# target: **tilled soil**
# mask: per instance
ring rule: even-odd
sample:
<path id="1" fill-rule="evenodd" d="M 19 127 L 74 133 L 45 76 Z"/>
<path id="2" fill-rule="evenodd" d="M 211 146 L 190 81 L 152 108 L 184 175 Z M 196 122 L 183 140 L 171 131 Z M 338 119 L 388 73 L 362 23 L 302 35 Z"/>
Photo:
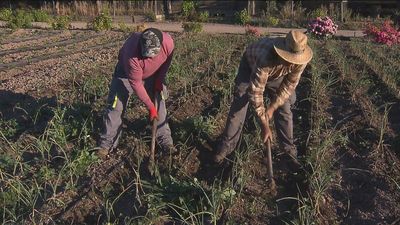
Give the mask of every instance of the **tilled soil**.
<path id="1" fill-rule="evenodd" d="M 338 172 L 338 185 L 333 187 L 331 196 L 335 199 L 336 213 L 341 224 L 395 224 L 399 221 L 400 205 L 400 193 L 393 180 L 400 179 L 395 168 L 399 167 L 399 160 L 395 157 L 382 157 L 386 154 L 392 155 L 393 148 L 386 145 L 382 147 L 378 147 L 379 139 L 379 134 L 377 128 L 380 124 L 374 124 L 365 112 L 363 111 L 370 106 L 363 104 L 380 100 L 384 102 L 395 100 L 393 97 L 389 98 L 381 92 L 378 94 L 369 96 L 359 95 L 354 98 L 352 93 L 348 88 L 349 79 L 355 79 L 347 76 L 354 76 L 359 80 L 361 75 L 353 74 L 348 74 L 342 75 L 336 67 L 331 65 L 331 71 L 333 71 L 340 81 L 333 90 L 330 100 L 332 106 L 329 111 L 333 119 L 333 124 L 344 133 L 348 135 L 349 140 L 347 145 L 336 152 L 336 169 Z M 379 85 L 382 89 L 386 88 L 375 78 L 376 82 L 372 85 Z M 390 125 L 398 126 L 390 119 Z M 372 89 L 377 87 L 372 86 Z"/>
<path id="2" fill-rule="evenodd" d="M 377 150 L 379 136 L 366 115 L 362 99 L 352 99 L 344 78 L 340 85 L 326 101 L 332 106 L 329 110 L 333 125 L 348 135 L 349 141 L 346 146 L 337 150 L 335 167 L 339 179 L 331 190 L 337 218 L 341 224 L 395 224 L 399 222 L 400 206 L 400 193 L 392 179 L 399 179 L 393 165 L 399 165 L 398 159 L 392 154 L 393 148 L 385 145 Z M 36 52 L 27 51 L 33 58 L 28 60 L 24 59 L 25 55 L 17 56 L 14 64 L 3 64 L 0 68 L 0 105 L 2 114 L 12 115 L 20 105 L 34 109 L 41 107 L 39 101 L 55 106 L 58 102 L 54 98 L 63 90 L 69 90 L 72 81 L 82 79 L 74 76 L 89 76 L 100 69 L 102 74 L 111 74 L 120 45 L 126 36 L 110 32 L 107 37 L 85 42 L 75 46 L 65 53 L 59 54 L 58 50 L 51 50 L 38 47 Z M 142 169 L 141 176 L 150 181 L 151 177 L 142 166 L 146 164 L 136 165 L 139 155 L 148 158 L 148 146 L 141 140 L 132 139 L 132 135 L 128 135 L 116 152 L 111 153 L 108 159 L 92 167 L 88 174 L 80 180 L 77 189 L 55 193 L 55 197 L 62 202 L 47 199 L 38 207 L 44 221 L 49 224 L 96 224 L 107 221 L 110 210 L 115 210 L 117 216 L 138 216 L 124 206 L 128 204 L 137 206 L 142 214 L 146 214 L 146 207 L 142 206 L 137 195 L 142 193 L 138 184 L 137 170 Z M 190 146 L 186 148 L 173 160 L 180 168 L 173 168 L 181 172 L 177 175 L 195 177 L 210 184 L 217 178 L 227 179 L 232 168 L 232 163 L 214 167 L 209 161 L 218 140 L 217 135 L 221 133 L 225 122 L 228 107 L 221 104 L 220 96 L 213 88 L 223 85 L 220 80 L 205 76 L 191 84 L 192 89 L 183 95 L 181 87 L 173 90 L 167 103 L 171 116 L 171 127 L 175 130 L 183 130 L 190 134 L 187 139 Z M 307 192 L 307 184 L 302 174 L 292 175 L 276 145 L 274 148 L 274 163 L 275 175 L 278 186 L 278 195 L 275 199 L 269 195 L 266 166 L 262 160 L 264 148 L 257 145 L 249 157 L 249 163 L 245 166 L 250 175 L 242 193 L 230 209 L 225 209 L 220 222 L 228 217 L 239 224 L 279 224 L 290 223 L 297 213 L 298 202 L 292 199 Z M 307 120 L 311 111 L 307 101 L 307 83 L 302 83 L 298 89 L 298 104 L 295 110 L 295 126 L 303 128 L 296 131 L 297 142 L 302 153 L 309 127 Z M 8 44 L 4 51 L 29 45 L 39 46 L 48 44 L 47 33 L 22 30 L 1 41 Z M 187 129 L 188 124 L 193 128 L 193 118 L 204 117 L 213 115 L 216 121 L 213 133 L 208 135 Z M 149 127 L 143 121 L 128 124 L 127 133 L 146 132 Z M 394 135 L 398 135 L 396 111 L 391 111 L 389 125 L 392 129 L 388 142 L 392 140 Z M 255 126 L 249 118 L 244 133 L 255 135 Z M 103 204 L 108 195 L 121 195 L 117 202 Z M 69 37 L 70 34 L 55 32 L 50 40 L 56 40 L 60 37 Z M 25 37 L 16 39 L 16 44 L 12 46 L 11 39 L 23 35 L 37 35 L 36 39 Z M 123 193 L 104 193 L 111 186 Z M 159 224 L 172 224 L 171 220 L 160 218 Z M 385 102 L 387 96 L 380 93 L 377 97 Z M 337 70 L 332 68 L 339 78 Z M 31 123 L 32 119 L 24 118 Z M 133 111 L 140 112 L 136 107 Z M 111 39 L 113 43 L 107 44 Z"/>

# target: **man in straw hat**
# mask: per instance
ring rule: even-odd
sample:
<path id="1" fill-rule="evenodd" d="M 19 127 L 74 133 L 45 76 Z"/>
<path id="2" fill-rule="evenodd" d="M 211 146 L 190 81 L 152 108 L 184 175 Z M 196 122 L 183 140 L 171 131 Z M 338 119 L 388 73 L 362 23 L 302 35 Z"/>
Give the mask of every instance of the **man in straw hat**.
<path id="1" fill-rule="evenodd" d="M 295 89 L 299 81 L 301 75 L 307 64 L 311 59 L 313 54 L 311 49 L 307 44 L 307 36 L 303 33 L 299 31 L 290 31 L 285 38 L 264 38 L 248 46 L 241 60 L 237 76 L 235 80 L 234 97 L 227 120 L 225 129 L 222 135 L 222 139 L 218 147 L 216 155 L 214 157 L 214 162 L 219 163 L 236 148 L 242 129 L 245 119 L 249 103 L 254 107 L 262 129 L 262 140 L 265 144 L 272 136 L 269 126 L 269 121 L 273 117 L 280 146 L 295 164 L 299 166 L 297 159 L 297 150 L 294 144 L 293 131 L 293 123 L 291 107 L 294 103 L 296 98 Z M 263 96 L 265 89 L 270 98 L 270 104 L 265 108 Z"/>
<path id="2" fill-rule="evenodd" d="M 154 28 L 149 28 L 142 32 L 133 33 L 126 41 L 119 52 L 118 60 L 111 83 L 107 102 L 107 106 L 103 118 L 103 128 L 100 135 L 99 146 L 96 150 L 99 157 L 104 158 L 108 154 L 110 150 L 116 147 L 121 133 L 122 117 L 126 110 L 128 101 L 130 97 L 134 92 L 145 105 L 149 111 L 149 120 L 157 119 L 157 141 L 164 151 L 169 152 L 177 151 L 174 147 L 170 129 L 166 119 L 167 111 L 166 113 L 165 99 L 167 95 L 167 90 L 165 84 L 165 78 L 173 57 L 174 43 L 172 37 L 168 34 Z M 152 99 L 155 92 L 159 92 L 161 97 L 157 99 L 159 107 L 158 112 Z"/>

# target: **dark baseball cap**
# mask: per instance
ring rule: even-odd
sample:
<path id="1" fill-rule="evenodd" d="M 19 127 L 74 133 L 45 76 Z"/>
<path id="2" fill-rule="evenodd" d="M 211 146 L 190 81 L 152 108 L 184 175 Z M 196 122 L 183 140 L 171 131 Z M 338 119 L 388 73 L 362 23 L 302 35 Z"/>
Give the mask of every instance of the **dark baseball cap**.
<path id="1" fill-rule="evenodd" d="M 141 36 L 140 41 L 142 56 L 145 57 L 150 57 L 148 58 L 154 57 L 160 53 L 161 47 L 163 39 L 163 36 L 161 31 L 155 28 L 149 28 L 143 31 Z"/>

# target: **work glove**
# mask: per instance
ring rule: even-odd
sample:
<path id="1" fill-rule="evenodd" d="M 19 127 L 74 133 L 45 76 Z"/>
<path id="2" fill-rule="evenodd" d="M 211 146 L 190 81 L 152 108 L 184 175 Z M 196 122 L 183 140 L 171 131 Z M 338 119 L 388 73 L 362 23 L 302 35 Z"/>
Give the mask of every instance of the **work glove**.
<path id="1" fill-rule="evenodd" d="M 150 107 L 149 114 L 150 121 L 154 121 L 153 120 L 158 118 L 158 113 L 156 107 L 153 106 L 151 109 Z"/>
<path id="2" fill-rule="evenodd" d="M 157 92 L 162 92 L 163 88 L 163 85 L 161 80 L 158 76 L 155 80 L 154 85 L 154 91 Z"/>

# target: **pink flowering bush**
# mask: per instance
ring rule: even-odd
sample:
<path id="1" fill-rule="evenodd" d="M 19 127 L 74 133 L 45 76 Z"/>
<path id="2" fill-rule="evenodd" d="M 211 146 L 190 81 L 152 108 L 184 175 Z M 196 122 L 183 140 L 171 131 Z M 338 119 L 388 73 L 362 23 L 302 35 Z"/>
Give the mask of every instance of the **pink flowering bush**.
<path id="1" fill-rule="evenodd" d="M 249 35 L 259 37 L 261 36 L 261 32 L 255 27 L 248 25 L 246 25 L 245 30 L 246 35 Z"/>
<path id="2" fill-rule="evenodd" d="M 371 37 L 375 42 L 385 44 L 389 46 L 396 44 L 400 44 L 400 31 L 396 29 L 393 25 L 393 22 L 389 20 L 386 20 L 382 26 L 382 27 L 378 28 L 378 27 L 371 24 L 368 24 L 366 29 L 364 30 L 364 34 L 368 35 L 367 36 L 367 37 Z"/>
<path id="3" fill-rule="evenodd" d="M 318 17 L 310 22 L 308 25 L 308 32 L 314 35 L 319 38 L 327 38 L 333 35 L 337 32 L 338 27 L 339 26 L 335 24 L 332 19 L 327 16 L 326 16 L 322 18 L 320 17 Z"/>

